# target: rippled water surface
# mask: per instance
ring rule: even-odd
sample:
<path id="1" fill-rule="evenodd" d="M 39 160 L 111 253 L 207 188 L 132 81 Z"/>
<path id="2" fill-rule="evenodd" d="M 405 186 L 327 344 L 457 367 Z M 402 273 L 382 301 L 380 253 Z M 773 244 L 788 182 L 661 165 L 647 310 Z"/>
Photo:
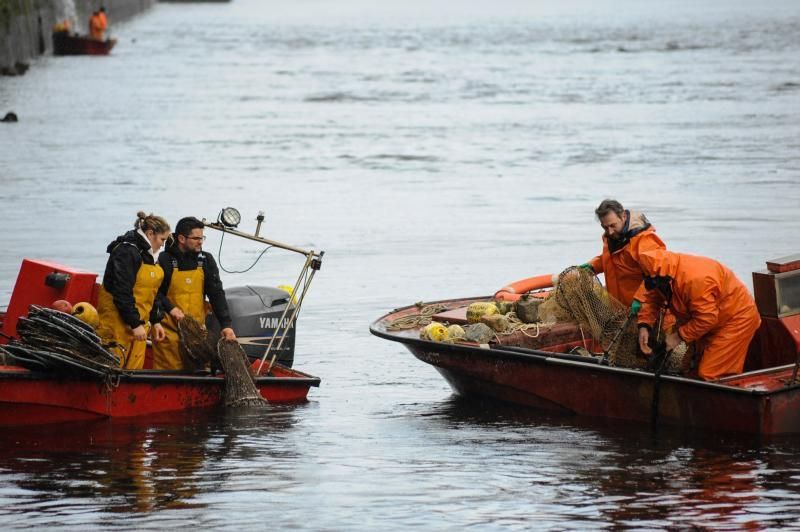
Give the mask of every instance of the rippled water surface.
<path id="1" fill-rule="evenodd" d="M 415 301 L 488 294 L 510 281 L 585 261 L 601 249 L 593 208 L 608 195 L 647 213 L 671 249 L 713 256 L 732 267 L 746 283 L 765 260 L 799 252 L 800 162 L 800 5 L 793 1 L 517 2 L 344 2 L 236 0 L 228 4 L 160 4 L 131 22 L 111 26 L 119 42 L 111 57 L 42 58 L 22 78 L 0 78 L 0 115 L 13 108 L 21 122 L 0 125 L 0 244 L 0 301 L 8 301 L 22 257 L 38 257 L 102 272 L 107 243 L 131 224 L 139 208 L 175 219 L 190 214 L 213 219 L 223 205 L 239 206 L 251 231 L 257 210 L 265 210 L 267 237 L 327 252 L 300 318 L 295 366 L 324 379 L 305 405 L 272 408 L 267 414 L 193 413 L 134 422 L 98 422 L 0 431 L 0 523 L 1 527 L 136 528 L 170 527 L 351 529 L 404 528 L 760 528 L 800 526 L 800 448 L 795 437 L 761 442 L 740 436 L 650 430 L 458 400 L 437 373 L 394 344 L 369 336 L 368 323 L 385 312 Z M 272 250 L 248 273 L 224 275 L 226 285 L 291 283 L 302 263 L 298 256 Z M 220 261 L 229 271 L 246 269 L 262 250 L 251 244 L 226 240 Z M 219 238 L 211 233 L 205 247 L 219 255 Z"/>

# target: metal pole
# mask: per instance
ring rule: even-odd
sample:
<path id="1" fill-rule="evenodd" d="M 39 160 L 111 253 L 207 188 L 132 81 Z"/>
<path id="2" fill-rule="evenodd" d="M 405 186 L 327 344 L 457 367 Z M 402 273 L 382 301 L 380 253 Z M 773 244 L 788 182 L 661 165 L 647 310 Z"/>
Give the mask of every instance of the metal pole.
<path id="1" fill-rule="evenodd" d="M 219 223 L 209 223 L 204 220 L 203 222 L 206 227 L 220 231 L 224 233 L 228 233 L 239 237 L 258 242 L 304 255 L 310 255 L 317 258 L 321 258 L 321 254 L 313 251 L 314 250 L 309 251 L 286 244 L 261 237 L 242 232 L 235 229 L 229 228 Z"/>
<path id="2" fill-rule="evenodd" d="M 266 350 L 260 361 L 256 374 L 259 374 L 271 350 L 279 331 L 283 324 L 290 307 L 288 302 L 280 318 L 274 334 L 271 338 Z M 311 254 L 309 254 L 294 287 L 293 292 L 296 294 L 302 280 L 311 264 L 313 258 Z M 296 308 L 301 304 L 302 299 L 298 297 L 298 302 L 295 308 Z M 301 295 L 305 296 L 305 289 Z M 288 331 L 288 326 L 284 328 Z M 288 325 L 292 322 L 287 322 Z M 293 316 L 297 314 L 294 312 Z"/>
<path id="3" fill-rule="evenodd" d="M 304 300 L 305 295 L 316 272 L 313 268 L 311 273 L 304 285 L 304 288 L 292 315 L 287 324 L 286 331 L 282 336 L 271 359 L 267 372 L 269 374 L 276 360 L 279 351 L 286 336 L 290 324 L 294 323 Z M 261 370 L 261 364 L 258 369 Z"/>

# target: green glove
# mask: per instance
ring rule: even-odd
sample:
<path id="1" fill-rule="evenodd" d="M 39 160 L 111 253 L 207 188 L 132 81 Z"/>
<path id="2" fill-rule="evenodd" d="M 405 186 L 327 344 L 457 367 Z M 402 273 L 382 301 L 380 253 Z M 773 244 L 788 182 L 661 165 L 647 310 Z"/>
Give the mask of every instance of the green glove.
<path id="1" fill-rule="evenodd" d="M 633 316 L 639 315 L 638 314 L 641 309 L 642 305 L 643 304 L 639 301 L 634 299 L 632 302 L 630 311 L 630 315 Z"/>
<path id="2" fill-rule="evenodd" d="M 578 266 L 579 268 L 583 268 L 588 270 L 594 273 L 594 270 L 590 263 L 583 263 Z"/>

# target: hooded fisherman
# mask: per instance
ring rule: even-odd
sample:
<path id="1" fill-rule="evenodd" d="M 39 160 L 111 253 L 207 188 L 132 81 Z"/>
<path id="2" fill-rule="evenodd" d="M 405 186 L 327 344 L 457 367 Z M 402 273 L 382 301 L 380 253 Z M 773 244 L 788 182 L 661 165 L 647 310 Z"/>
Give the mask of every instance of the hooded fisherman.
<path id="1" fill-rule="evenodd" d="M 660 308 L 668 308 L 677 320 L 677 326 L 664 337 L 668 353 L 681 342 L 694 343 L 696 352 L 699 356 L 698 376 L 707 381 L 742 372 L 749 345 L 761 322 L 760 316 L 752 296 L 744 285 L 729 268 L 710 258 L 660 250 L 642 252 L 640 262 L 649 292 L 658 296 L 645 302 L 638 316 L 640 350 L 648 356 L 652 351 L 648 344 Z"/>
<path id="2" fill-rule="evenodd" d="M 119 346 L 114 348 L 121 360 L 121 367 L 133 370 L 142 369 L 144 365 L 147 335 L 152 331 L 153 341 L 158 342 L 164 338 L 164 330 L 158 322 L 160 313 L 155 302 L 164 274 L 158 263 L 159 252 L 170 233 L 170 225 L 161 217 L 139 211 L 133 229 L 118 237 L 107 248 L 109 256 L 99 293 L 97 310 L 101 321 L 97 331 L 104 343 Z"/>
<path id="3" fill-rule="evenodd" d="M 642 213 L 627 210 L 616 200 L 606 199 L 596 208 L 595 213 L 604 231 L 602 238 L 603 244 L 601 255 L 595 257 L 580 267 L 591 269 L 595 274 L 604 273 L 606 289 L 612 297 L 627 306 L 631 306 L 631 313 L 636 315 L 647 296 L 643 283 L 642 270 L 639 263 L 641 252 L 653 250 L 666 250 L 666 245 L 656 234 L 655 229 Z"/>
<path id="4" fill-rule="evenodd" d="M 206 295 L 212 310 L 221 327 L 221 337 L 231 341 L 237 339 L 231 326 L 232 322 L 218 268 L 212 255 L 201 248 L 205 239 L 203 222 L 194 217 L 186 217 L 179 220 L 165 251 L 160 255 L 159 262 L 164 271 L 164 279 L 160 292 L 160 300 L 167 315 L 163 321 L 167 339 L 153 346 L 154 369 L 167 369 L 176 370 L 183 369 L 183 363 L 180 355 L 177 323 L 187 315 L 204 325 L 206 312 Z"/>

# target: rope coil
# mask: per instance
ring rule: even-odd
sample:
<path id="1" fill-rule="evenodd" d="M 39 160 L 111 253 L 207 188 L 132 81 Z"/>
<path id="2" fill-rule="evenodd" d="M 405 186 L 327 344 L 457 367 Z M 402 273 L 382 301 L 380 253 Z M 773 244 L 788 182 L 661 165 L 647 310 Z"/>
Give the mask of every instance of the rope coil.
<path id="1" fill-rule="evenodd" d="M 447 309 L 447 306 L 440 304 L 432 304 L 426 305 L 422 302 L 419 302 L 414 305 L 421 310 L 420 312 L 401 317 L 393 321 L 386 326 L 386 329 L 390 331 L 410 329 L 431 324 L 433 316 Z"/>

